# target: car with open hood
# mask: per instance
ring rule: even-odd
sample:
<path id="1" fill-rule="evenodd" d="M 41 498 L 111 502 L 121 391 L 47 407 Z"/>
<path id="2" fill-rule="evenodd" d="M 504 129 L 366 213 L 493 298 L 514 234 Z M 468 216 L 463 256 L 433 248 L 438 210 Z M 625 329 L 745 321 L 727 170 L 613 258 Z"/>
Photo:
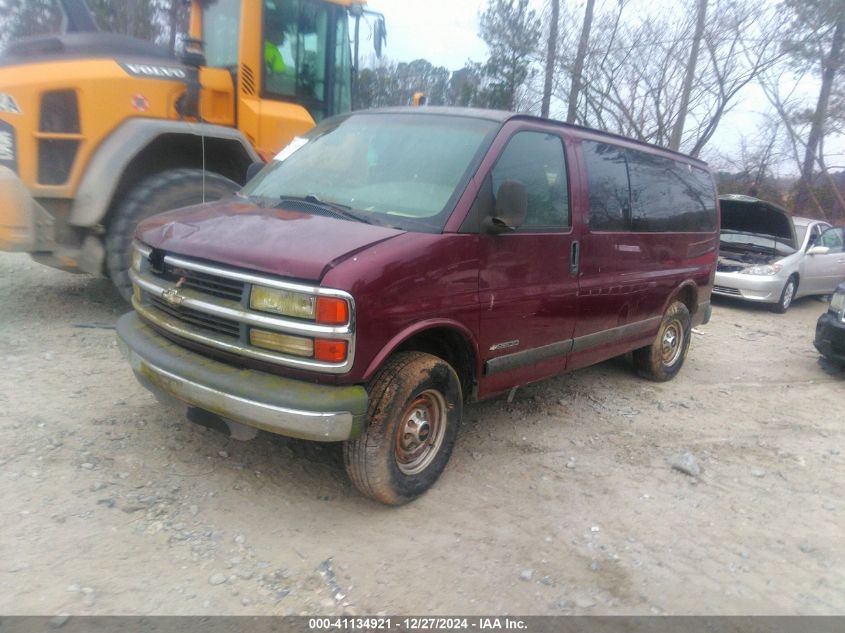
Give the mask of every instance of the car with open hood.
<path id="1" fill-rule="evenodd" d="M 829 226 L 826 222 L 792 216 L 783 208 L 773 203 L 742 195 L 724 195 L 720 197 L 721 221 L 719 256 L 713 294 L 741 299 L 770 305 L 774 312 L 785 313 L 795 299 L 804 296 L 830 294 L 845 277 L 845 255 L 842 250 L 843 229 Z"/>

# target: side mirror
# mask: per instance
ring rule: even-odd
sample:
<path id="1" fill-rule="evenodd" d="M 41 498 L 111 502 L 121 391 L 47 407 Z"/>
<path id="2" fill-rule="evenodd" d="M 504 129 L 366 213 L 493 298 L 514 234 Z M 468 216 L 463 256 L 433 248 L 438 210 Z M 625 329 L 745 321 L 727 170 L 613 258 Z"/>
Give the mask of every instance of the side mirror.
<path id="1" fill-rule="evenodd" d="M 823 246 L 814 246 L 807 251 L 808 255 L 825 255 L 830 251 L 829 247 Z"/>
<path id="2" fill-rule="evenodd" d="M 246 174 L 246 182 L 248 182 L 254 177 L 265 167 L 265 163 L 259 162 L 253 162 L 247 167 Z"/>
<path id="3" fill-rule="evenodd" d="M 182 40 L 182 47 L 177 56 L 180 62 L 187 66 L 194 68 L 199 68 L 206 65 L 206 60 L 203 40 L 186 37 Z"/>
<path id="4" fill-rule="evenodd" d="M 382 57 L 383 47 L 386 43 L 386 25 L 383 16 L 379 16 L 376 20 L 374 26 L 373 41 L 376 57 L 380 59 Z"/>
<path id="5" fill-rule="evenodd" d="M 522 182 L 505 180 L 501 183 L 496 194 L 495 208 L 492 216 L 489 216 L 482 221 L 482 227 L 485 232 L 496 234 L 517 230 L 524 223 L 527 213 L 528 200 L 526 188 Z"/>

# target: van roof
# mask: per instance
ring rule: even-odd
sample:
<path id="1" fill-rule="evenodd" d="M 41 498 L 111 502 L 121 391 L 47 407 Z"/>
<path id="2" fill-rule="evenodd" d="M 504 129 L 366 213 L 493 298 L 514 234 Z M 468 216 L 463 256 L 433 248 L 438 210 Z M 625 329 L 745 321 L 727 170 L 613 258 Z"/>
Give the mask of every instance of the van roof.
<path id="1" fill-rule="evenodd" d="M 511 120 L 525 120 L 548 124 L 579 131 L 583 131 L 643 146 L 643 147 L 673 154 L 686 160 L 704 166 L 708 166 L 705 161 L 671 149 L 615 133 L 579 125 L 572 124 L 553 119 L 540 117 L 528 114 L 499 110 L 463 107 L 441 106 L 403 106 L 379 108 L 354 112 L 351 114 L 376 113 L 391 113 L 457 116 L 490 120 L 503 124 Z"/>

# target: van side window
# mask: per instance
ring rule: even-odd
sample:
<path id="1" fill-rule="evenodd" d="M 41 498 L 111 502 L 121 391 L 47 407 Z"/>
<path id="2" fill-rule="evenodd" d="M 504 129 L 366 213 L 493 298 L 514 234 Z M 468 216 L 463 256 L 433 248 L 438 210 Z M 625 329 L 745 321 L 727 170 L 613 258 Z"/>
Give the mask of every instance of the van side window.
<path id="1" fill-rule="evenodd" d="M 627 153 L 632 205 L 631 230 L 639 232 L 698 232 L 715 230 L 716 221 L 715 203 L 716 195 L 712 180 L 704 170 L 664 157 L 644 152 L 628 149 Z"/>
<path id="2" fill-rule="evenodd" d="M 554 135 L 538 132 L 517 132 L 509 141 L 491 172 L 493 197 L 503 181 L 519 181 L 525 186 L 528 200 L 528 208 L 525 222 L 520 230 L 558 229 L 570 227 L 570 218 L 567 171 L 562 139 Z"/>
<path id="3" fill-rule="evenodd" d="M 623 149 L 604 143 L 584 141 L 582 147 L 587 169 L 589 197 L 589 224 L 591 229 L 599 231 L 629 231 L 630 205 L 630 196 L 626 157 Z"/>

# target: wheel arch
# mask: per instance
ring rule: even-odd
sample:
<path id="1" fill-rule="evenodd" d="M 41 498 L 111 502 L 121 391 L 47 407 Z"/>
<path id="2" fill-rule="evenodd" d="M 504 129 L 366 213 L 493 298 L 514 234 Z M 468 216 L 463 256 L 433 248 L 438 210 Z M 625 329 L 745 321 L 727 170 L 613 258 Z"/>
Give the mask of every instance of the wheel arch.
<path id="1" fill-rule="evenodd" d="M 395 353 L 406 351 L 417 351 L 431 354 L 448 362 L 455 370 L 460 380 L 465 400 L 474 396 L 479 366 L 478 344 L 467 326 L 455 321 L 427 320 L 416 323 L 392 338 L 371 362 L 364 375 L 364 379 L 369 381 L 380 367 Z"/>
<path id="2" fill-rule="evenodd" d="M 663 314 L 673 302 L 677 300 L 682 302 L 687 308 L 692 316 L 699 310 L 699 299 L 698 297 L 699 289 L 696 283 L 692 280 L 685 280 L 667 300 L 663 307 Z"/>
<path id="3" fill-rule="evenodd" d="M 132 119 L 119 127 L 98 148 L 88 166 L 78 189 L 71 211 L 69 221 L 73 226 L 88 227 L 101 223 L 108 224 L 110 212 L 123 195 L 144 178 L 163 170 L 188 167 L 202 167 L 202 146 L 205 142 L 206 168 L 243 184 L 247 165 L 262 160 L 238 129 L 206 124 L 144 119 Z"/>

